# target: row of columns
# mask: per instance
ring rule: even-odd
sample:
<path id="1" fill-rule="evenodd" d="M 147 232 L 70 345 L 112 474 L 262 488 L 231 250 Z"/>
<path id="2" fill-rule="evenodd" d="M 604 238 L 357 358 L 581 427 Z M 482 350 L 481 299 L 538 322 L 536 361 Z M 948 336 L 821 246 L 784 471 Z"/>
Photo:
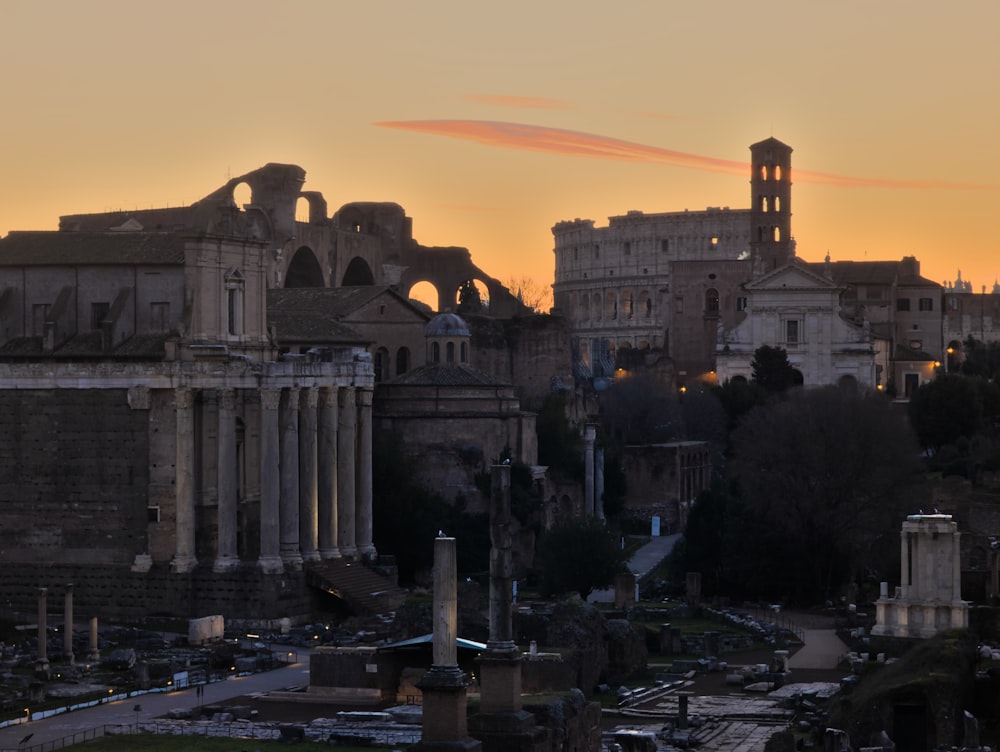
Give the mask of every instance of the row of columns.
<path id="1" fill-rule="evenodd" d="M 376 553 L 372 538 L 372 391 L 366 388 L 332 387 L 260 388 L 259 477 L 260 505 L 260 554 L 257 564 L 266 574 L 301 569 L 303 562 L 334 558 L 370 558 Z M 195 389 L 175 389 L 176 423 L 176 549 L 171 565 L 174 572 L 190 572 L 197 564 L 195 553 Z M 218 394 L 218 540 L 214 571 L 226 571 L 241 565 L 237 545 L 237 519 L 236 438 L 237 398 L 235 389 L 219 389 Z"/>

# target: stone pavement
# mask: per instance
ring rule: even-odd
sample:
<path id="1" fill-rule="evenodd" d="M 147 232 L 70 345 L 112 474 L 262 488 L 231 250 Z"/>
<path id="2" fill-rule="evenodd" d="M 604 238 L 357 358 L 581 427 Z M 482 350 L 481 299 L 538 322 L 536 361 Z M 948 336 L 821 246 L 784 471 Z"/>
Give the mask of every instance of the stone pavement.
<path id="1" fill-rule="evenodd" d="M 133 724 L 161 716 L 175 708 L 193 708 L 199 705 L 218 704 L 235 697 L 291 687 L 306 687 L 309 682 L 309 653 L 300 648 L 297 653 L 299 662 L 273 671 L 239 677 L 204 685 L 204 693 L 199 703 L 195 687 L 164 693 L 149 693 L 11 726 L 0 728 L 0 752 L 18 749 L 20 741 L 29 734 L 33 734 L 26 748 L 60 739 L 81 731 L 106 725 Z M 138 704 L 143 709 L 137 714 L 134 709 Z"/>
<path id="2" fill-rule="evenodd" d="M 802 629 L 803 646 L 792 655 L 789 660 L 789 669 L 835 669 L 840 662 L 841 658 L 849 652 L 849 647 L 839 639 L 835 630 L 831 629 Z"/>
<path id="3" fill-rule="evenodd" d="M 647 543 L 635 552 L 627 563 L 628 569 L 635 575 L 638 580 L 651 572 L 659 564 L 670 555 L 676 542 L 682 537 L 680 533 L 666 536 L 650 537 Z M 591 603 L 614 603 L 614 588 L 591 591 L 591 593 L 586 600 Z"/>

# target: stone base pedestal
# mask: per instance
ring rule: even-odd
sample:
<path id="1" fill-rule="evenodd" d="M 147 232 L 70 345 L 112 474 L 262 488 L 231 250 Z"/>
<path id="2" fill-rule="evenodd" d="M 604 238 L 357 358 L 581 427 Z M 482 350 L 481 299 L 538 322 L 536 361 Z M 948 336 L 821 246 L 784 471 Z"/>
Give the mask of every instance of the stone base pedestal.
<path id="1" fill-rule="evenodd" d="M 522 692 L 520 652 L 515 648 L 511 651 L 503 652 L 487 650 L 479 660 L 480 710 L 481 714 L 518 713 L 521 709 L 521 696 Z"/>
<path id="2" fill-rule="evenodd" d="M 424 752 L 466 751 L 477 752 L 482 749 L 480 742 L 469 737 L 467 718 L 467 690 L 468 678 L 458 666 L 443 666 L 433 665 L 421 679 L 418 685 L 422 692 L 423 719 L 422 724 L 422 741 L 409 749 Z"/>
<path id="3" fill-rule="evenodd" d="M 147 554 L 137 554 L 131 567 L 131 572 L 142 573 L 149 572 L 153 564 L 152 558 Z"/>
<path id="4" fill-rule="evenodd" d="M 535 715 L 523 710 L 515 712 L 497 713 L 480 713 L 469 719 L 470 734 L 481 742 L 483 752 L 541 752 L 548 749 L 548 734 L 545 728 L 536 726 Z"/>

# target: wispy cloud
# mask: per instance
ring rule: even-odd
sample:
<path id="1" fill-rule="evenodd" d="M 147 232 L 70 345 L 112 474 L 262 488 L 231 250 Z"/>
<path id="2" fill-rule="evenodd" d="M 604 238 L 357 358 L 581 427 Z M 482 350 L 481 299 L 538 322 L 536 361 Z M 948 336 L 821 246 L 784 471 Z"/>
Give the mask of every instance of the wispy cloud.
<path id="1" fill-rule="evenodd" d="M 482 104 L 507 107 L 530 109 L 562 110 L 571 109 L 571 105 L 567 102 L 556 99 L 522 96 L 479 94 L 468 94 L 461 98 Z"/>
<path id="2" fill-rule="evenodd" d="M 749 172 L 749 163 L 687 153 L 583 132 L 510 122 L 466 120 L 377 121 L 376 126 L 472 141 L 489 146 L 534 151 L 557 155 L 661 164 L 705 171 L 746 176 Z M 960 190 L 1000 190 L 1000 185 L 963 183 L 932 180 L 909 180 L 857 177 L 821 172 L 793 169 L 793 180 L 797 182 L 848 188 L 945 189 Z"/>

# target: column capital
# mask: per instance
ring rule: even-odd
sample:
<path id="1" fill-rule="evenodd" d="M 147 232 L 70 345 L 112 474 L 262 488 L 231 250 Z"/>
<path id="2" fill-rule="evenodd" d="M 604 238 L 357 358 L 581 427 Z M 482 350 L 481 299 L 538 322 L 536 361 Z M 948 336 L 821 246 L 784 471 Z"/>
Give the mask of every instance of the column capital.
<path id="1" fill-rule="evenodd" d="M 338 386 L 333 386 L 327 387 L 325 386 L 318 389 L 319 397 L 319 406 L 324 407 L 338 407 Z"/>
<path id="2" fill-rule="evenodd" d="M 373 390 L 369 389 L 359 388 L 356 391 L 356 402 L 358 406 L 368 407 L 372 405 L 373 399 Z"/>
<path id="3" fill-rule="evenodd" d="M 276 410 L 279 408 L 281 393 L 281 389 L 275 388 L 263 388 L 259 390 L 261 405 L 262 409 L 271 410 Z"/>
<path id="4" fill-rule="evenodd" d="M 235 411 L 236 407 L 236 391 L 232 388 L 226 388 L 218 390 L 218 399 L 220 408 L 229 412 Z"/>
<path id="5" fill-rule="evenodd" d="M 356 403 L 356 399 L 353 395 L 356 389 L 352 386 L 346 386 L 338 389 L 338 403 L 340 407 L 345 407 L 349 405 L 353 405 Z"/>
<path id="6" fill-rule="evenodd" d="M 192 409 L 194 405 L 194 390 L 187 387 L 182 387 L 175 389 L 175 405 L 177 409 Z"/>
<path id="7" fill-rule="evenodd" d="M 128 395 L 127 395 L 129 407 L 134 410 L 149 410 L 151 402 L 150 395 L 150 389 L 145 386 L 135 386 L 128 389 Z"/>
<path id="8" fill-rule="evenodd" d="M 301 389 L 297 387 L 290 387 L 283 391 L 285 392 L 286 404 L 289 409 L 298 409 L 300 400 L 300 395 Z"/>

